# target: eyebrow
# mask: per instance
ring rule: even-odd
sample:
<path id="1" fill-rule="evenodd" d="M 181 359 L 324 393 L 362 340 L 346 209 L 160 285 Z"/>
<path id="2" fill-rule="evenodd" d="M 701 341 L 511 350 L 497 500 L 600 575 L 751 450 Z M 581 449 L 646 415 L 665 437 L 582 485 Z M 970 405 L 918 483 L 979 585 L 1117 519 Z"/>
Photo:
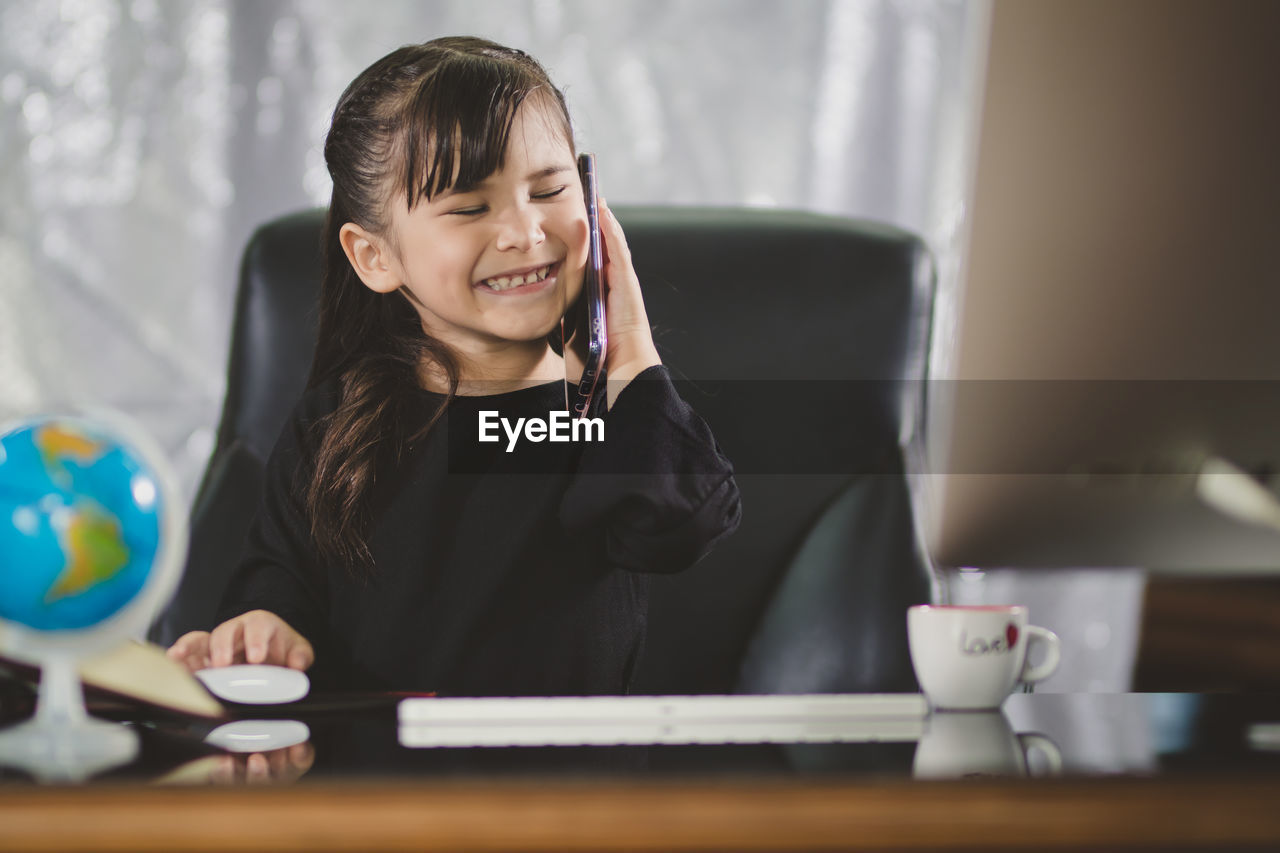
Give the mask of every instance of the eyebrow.
<path id="1" fill-rule="evenodd" d="M 526 182 L 534 182 L 548 178 L 567 172 L 573 172 L 575 168 L 567 165 L 550 165 L 534 171 L 526 176 Z M 489 182 L 489 177 L 477 184 L 470 186 L 460 186 L 456 185 L 437 195 L 436 200 L 443 200 L 452 196 L 480 190 Z"/>
<path id="2" fill-rule="evenodd" d="M 533 181 L 554 176 L 566 172 L 574 171 L 573 167 L 565 165 L 548 166 L 529 175 L 527 179 Z"/>

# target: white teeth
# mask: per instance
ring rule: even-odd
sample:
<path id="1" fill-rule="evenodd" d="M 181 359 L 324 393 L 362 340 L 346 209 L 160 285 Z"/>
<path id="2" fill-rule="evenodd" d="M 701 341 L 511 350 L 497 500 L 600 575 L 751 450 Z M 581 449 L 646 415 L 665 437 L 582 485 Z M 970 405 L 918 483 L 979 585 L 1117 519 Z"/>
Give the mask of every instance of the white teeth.
<path id="1" fill-rule="evenodd" d="M 551 266 L 549 265 L 536 271 L 519 276 L 509 277 L 497 277 L 486 280 L 482 282 L 492 290 L 500 292 L 511 288 L 544 280 L 549 274 Z"/>

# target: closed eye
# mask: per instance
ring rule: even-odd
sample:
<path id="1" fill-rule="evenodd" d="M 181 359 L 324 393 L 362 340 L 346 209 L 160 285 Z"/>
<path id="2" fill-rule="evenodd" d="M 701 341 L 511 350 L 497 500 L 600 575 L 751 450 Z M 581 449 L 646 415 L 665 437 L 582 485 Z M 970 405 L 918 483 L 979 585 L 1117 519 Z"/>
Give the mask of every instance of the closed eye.
<path id="1" fill-rule="evenodd" d="M 466 217 L 479 216 L 489 211 L 488 205 L 480 204 L 446 211 L 446 215 Z M 552 199 L 562 194 L 568 185 L 562 185 L 552 189 L 537 193 L 531 194 L 531 198 L 539 201 Z"/>

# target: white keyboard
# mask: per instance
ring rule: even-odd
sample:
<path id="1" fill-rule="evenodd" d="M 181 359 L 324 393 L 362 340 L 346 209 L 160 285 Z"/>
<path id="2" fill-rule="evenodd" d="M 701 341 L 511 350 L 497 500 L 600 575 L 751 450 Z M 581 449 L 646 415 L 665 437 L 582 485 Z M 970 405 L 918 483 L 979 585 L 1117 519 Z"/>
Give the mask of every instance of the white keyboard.
<path id="1" fill-rule="evenodd" d="M 858 742 L 917 740 L 922 734 L 928 706 L 921 694 L 819 694 L 751 696 L 663 696 L 511 698 L 410 698 L 399 705 L 400 743 L 407 747 L 474 746 L 538 746 L 727 743 Z"/>

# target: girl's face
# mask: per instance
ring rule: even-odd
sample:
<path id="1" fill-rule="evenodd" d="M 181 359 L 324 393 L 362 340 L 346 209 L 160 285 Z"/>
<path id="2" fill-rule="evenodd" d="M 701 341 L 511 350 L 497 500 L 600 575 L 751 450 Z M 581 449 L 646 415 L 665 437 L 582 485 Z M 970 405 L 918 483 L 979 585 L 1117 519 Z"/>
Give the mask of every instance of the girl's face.
<path id="1" fill-rule="evenodd" d="M 393 204 L 391 271 L 412 295 L 427 333 L 482 363 L 486 355 L 519 343 L 539 347 L 581 289 L 587 254 L 588 226 L 582 189 L 572 149 L 555 122 L 538 103 L 522 105 L 513 120 L 503 167 L 470 191 L 449 190 L 407 212 L 402 202 Z"/>

